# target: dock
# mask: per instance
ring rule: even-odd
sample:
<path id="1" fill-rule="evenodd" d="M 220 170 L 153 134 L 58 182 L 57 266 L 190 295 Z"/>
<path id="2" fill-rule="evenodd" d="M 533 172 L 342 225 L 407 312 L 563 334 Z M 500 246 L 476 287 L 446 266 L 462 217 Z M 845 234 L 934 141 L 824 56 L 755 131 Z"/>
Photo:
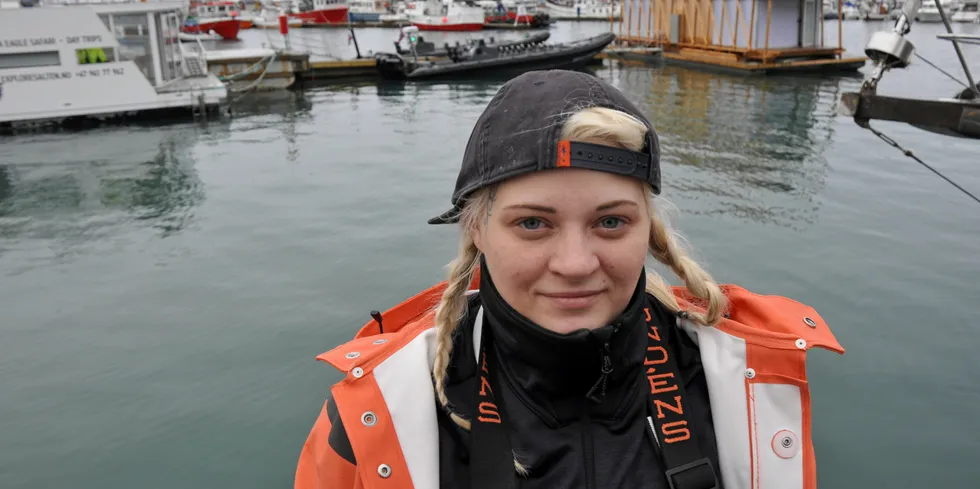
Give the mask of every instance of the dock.
<path id="1" fill-rule="evenodd" d="M 209 51 L 206 56 L 208 71 L 223 81 L 231 82 L 234 89 L 250 88 L 259 90 L 292 88 L 305 82 L 311 82 L 356 77 L 378 77 L 375 58 L 367 58 L 340 60 L 311 59 L 310 53 L 294 51 L 276 51 L 268 48 L 260 49 L 253 48 Z"/>
<path id="2" fill-rule="evenodd" d="M 629 47 L 613 46 L 607 48 L 595 57 L 600 60 L 608 59 L 622 62 L 626 64 L 646 64 L 659 63 L 663 62 L 663 49 L 656 47 Z"/>
<path id="3" fill-rule="evenodd" d="M 205 56 L 208 72 L 212 73 L 225 82 L 230 82 L 232 90 L 248 88 L 263 89 L 281 89 L 290 88 L 310 70 L 309 54 L 295 51 L 279 51 L 268 49 L 245 48 L 237 49 L 206 51 Z"/>
<path id="4" fill-rule="evenodd" d="M 376 67 L 376 60 L 373 58 L 360 58 L 362 59 L 339 60 L 319 60 L 310 62 L 308 70 L 302 74 L 304 81 L 330 80 L 340 78 L 363 77 L 380 77 Z"/>

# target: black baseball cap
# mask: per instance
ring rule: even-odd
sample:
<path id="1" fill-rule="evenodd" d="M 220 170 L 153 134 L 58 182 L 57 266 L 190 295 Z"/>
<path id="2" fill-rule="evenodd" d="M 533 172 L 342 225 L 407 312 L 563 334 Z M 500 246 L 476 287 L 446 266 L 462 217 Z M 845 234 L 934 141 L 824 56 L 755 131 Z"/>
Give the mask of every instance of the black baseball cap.
<path id="1" fill-rule="evenodd" d="M 428 224 L 441 224 L 458 222 L 466 198 L 476 190 L 515 176 L 560 167 L 575 167 L 606 171 L 637 177 L 650 184 L 655 194 L 660 193 L 660 150 L 657 134 L 643 113 L 617 89 L 601 79 L 583 72 L 564 70 L 539 70 L 522 74 L 506 82 L 495 95 L 476 122 L 467 144 L 451 202 L 453 206 L 450 210 L 429 220 Z M 564 121 L 575 112 L 589 107 L 601 107 L 618 110 L 634 117 L 647 126 L 646 141 L 640 152 L 594 144 L 559 140 Z"/>

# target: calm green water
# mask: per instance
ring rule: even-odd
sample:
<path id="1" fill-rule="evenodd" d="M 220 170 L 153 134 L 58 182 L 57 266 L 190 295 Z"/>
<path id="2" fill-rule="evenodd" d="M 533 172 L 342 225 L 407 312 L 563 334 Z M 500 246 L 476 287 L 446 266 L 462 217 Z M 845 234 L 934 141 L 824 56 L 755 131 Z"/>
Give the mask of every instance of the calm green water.
<path id="1" fill-rule="evenodd" d="M 144 128 L 106 128 L 83 133 L 16 136 L 0 143 L 0 488 L 290 488 L 298 452 L 336 373 L 313 357 L 351 337 L 373 309 L 384 309 L 441 279 L 454 250 L 454 229 L 425 225 L 425 219 L 445 209 L 470 127 L 501 81 L 400 84 L 364 83 L 253 97 L 231 121 Z M 976 303 L 980 296 L 980 208 L 934 175 L 833 111 L 842 91 L 856 90 L 860 80 L 806 77 L 755 79 L 668 68 L 606 67 L 595 70 L 641 103 L 659 129 L 664 147 L 665 196 L 678 208 L 674 222 L 719 281 L 737 283 L 761 293 L 787 295 L 818 308 L 849 352 L 842 356 L 814 350 L 810 365 L 821 488 L 977 487 L 980 438 Z M 931 135 L 900 124 L 877 125 L 975 193 L 980 191 L 980 143 Z M 950 96 L 957 85 L 921 63 L 907 72 L 890 73 L 881 86 L 884 93 L 937 97 Z M 932 40 L 934 26 L 917 26 L 917 51 L 951 71 L 957 66 L 950 46 Z M 859 51 L 875 24 L 848 23 L 845 45 Z M 358 39 L 378 50 L 390 45 L 392 31 L 368 31 Z M 604 26 L 556 26 L 556 38 Z M 345 33 L 330 32 L 330 41 L 346 49 Z"/>

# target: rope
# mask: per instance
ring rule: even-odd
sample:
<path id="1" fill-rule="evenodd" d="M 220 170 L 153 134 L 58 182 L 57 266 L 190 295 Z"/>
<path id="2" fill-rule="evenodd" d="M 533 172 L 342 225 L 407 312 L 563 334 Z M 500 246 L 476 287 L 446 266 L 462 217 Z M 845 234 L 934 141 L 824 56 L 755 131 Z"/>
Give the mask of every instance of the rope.
<path id="1" fill-rule="evenodd" d="M 258 71 L 259 67 L 265 64 L 265 69 L 269 68 L 267 63 L 271 63 L 277 54 L 274 52 L 266 58 L 261 59 L 252 65 L 241 71 L 228 76 L 219 76 L 219 79 L 223 82 L 228 82 L 233 81 Z"/>
<path id="2" fill-rule="evenodd" d="M 879 131 L 871 127 L 869 122 L 862 125 L 864 126 L 881 139 L 890 145 L 898 149 L 904 154 L 922 165 L 937 175 L 942 178 L 978 203 L 980 203 L 980 199 L 976 196 L 957 184 L 929 165 L 914 155 L 912 151 L 904 148 L 891 138 Z"/>
<path id="3" fill-rule="evenodd" d="M 229 90 L 233 93 L 241 93 L 236 98 L 231 101 L 232 104 L 236 103 L 246 96 L 250 92 L 261 83 L 268 71 L 272 63 L 275 59 L 277 53 L 274 53 L 270 60 L 266 65 L 264 70 L 258 78 L 248 86 L 242 89 L 232 90 L 229 86 Z"/>
<path id="4" fill-rule="evenodd" d="M 917 53 L 915 53 L 915 56 L 931 66 L 947 76 L 954 81 L 967 88 L 972 88 L 965 83 L 956 78 L 952 75 L 940 68 L 936 65 L 923 57 Z"/>

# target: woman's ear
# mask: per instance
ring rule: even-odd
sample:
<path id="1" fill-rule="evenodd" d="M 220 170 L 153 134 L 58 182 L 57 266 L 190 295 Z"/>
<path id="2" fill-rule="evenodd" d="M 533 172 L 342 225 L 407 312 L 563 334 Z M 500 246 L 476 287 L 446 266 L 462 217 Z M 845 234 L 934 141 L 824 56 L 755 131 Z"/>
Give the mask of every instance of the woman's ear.
<path id="1" fill-rule="evenodd" d="M 469 231 L 473 239 L 474 244 L 477 249 L 482 253 L 484 249 L 483 245 L 484 241 L 484 226 L 475 223 L 470 227 Z"/>

